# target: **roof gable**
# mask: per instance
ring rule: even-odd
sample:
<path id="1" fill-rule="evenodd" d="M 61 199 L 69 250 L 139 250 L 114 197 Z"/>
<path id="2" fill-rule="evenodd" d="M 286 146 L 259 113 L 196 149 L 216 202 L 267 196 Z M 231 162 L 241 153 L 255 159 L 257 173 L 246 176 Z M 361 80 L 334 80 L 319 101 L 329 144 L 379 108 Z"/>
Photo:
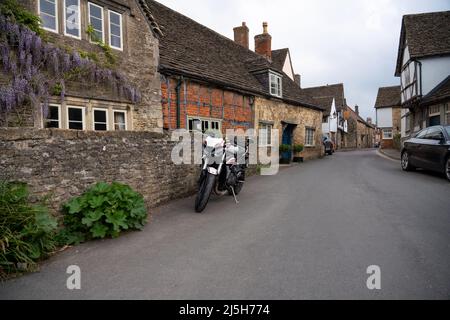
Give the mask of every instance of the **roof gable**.
<path id="1" fill-rule="evenodd" d="M 375 105 L 375 108 L 385 108 L 389 107 L 400 106 L 401 104 L 401 87 L 399 86 L 392 86 L 388 87 L 383 87 L 379 88 L 377 97 Z"/>
<path id="2" fill-rule="evenodd" d="M 302 90 L 304 94 L 309 96 L 313 98 L 315 102 L 325 108 L 328 113 L 330 113 L 333 100 L 334 100 L 337 111 L 339 111 L 346 106 L 346 103 L 344 90 L 344 86 L 341 82 L 341 84 L 337 84 L 315 87 L 307 88 L 303 88 Z"/>
<path id="3" fill-rule="evenodd" d="M 396 71 L 396 76 L 400 76 L 403 59 L 403 53 L 407 42 L 411 59 L 440 55 L 446 55 L 450 54 L 450 11 L 444 11 L 442 12 L 437 12 L 409 15 L 404 15 L 402 22 L 402 26 L 399 44 Z"/>

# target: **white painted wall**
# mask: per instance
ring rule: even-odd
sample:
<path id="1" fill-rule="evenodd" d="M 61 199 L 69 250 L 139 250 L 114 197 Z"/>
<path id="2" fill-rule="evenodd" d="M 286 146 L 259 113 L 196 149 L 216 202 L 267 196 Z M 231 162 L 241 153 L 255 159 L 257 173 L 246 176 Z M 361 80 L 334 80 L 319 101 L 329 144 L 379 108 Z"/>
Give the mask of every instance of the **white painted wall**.
<path id="1" fill-rule="evenodd" d="M 322 123 L 322 131 L 323 135 L 328 135 L 330 132 L 330 123 L 328 122 L 326 123 Z"/>
<path id="2" fill-rule="evenodd" d="M 450 75 L 450 56 L 445 57 L 433 57 L 419 60 L 422 64 L 422 92 L 423 96 L 425 96 Z"/>
<path id="3" fill-rule="evenodd" d="M 295 81 L 293 71 L 292 65 L 289 54 L 288 54 L 283 67 L 283 72 L 291 78 L 291 79 Z"/>
<path id="4" fill-rule="evenodd" d="M 338 118 L 336 110 L 335 100 L 333 98 L 330 115 L 330 131 L 336 133 L 338 129 Z M 336 116 L 333 115 L 336 114 Z"/>
<path id="5" fill-rule="evenodd" d="M 392 108 L 384 108 L 380 109 L 376 109 L 377 117 L 377 126 L 380 128 L 392 128 L 393 126 L 393 122 L 392 115 L 393 117 L 393 112 Z"/>

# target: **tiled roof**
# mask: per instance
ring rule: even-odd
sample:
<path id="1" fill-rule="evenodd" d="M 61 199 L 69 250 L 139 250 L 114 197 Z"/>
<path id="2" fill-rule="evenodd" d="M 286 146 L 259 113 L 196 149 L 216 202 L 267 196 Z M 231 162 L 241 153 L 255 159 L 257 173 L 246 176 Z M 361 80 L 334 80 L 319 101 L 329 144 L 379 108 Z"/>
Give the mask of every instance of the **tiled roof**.
<path id="1" fill-rule="evenodd" d="M 399 86 L 392 86 L 388 87 L 381 87 L 378 92 L 377 99 L 375 104 L 375 108 L 384 108 L 389 107 L 400 106 L 401 104 L 401 87 Z"/>
<path id="2" fill-rule="evenodd" d="M 316 103 L 325 108 L 327 115 L 331 112 L 332 103 L 334 98 L 335 101 L 337 112 L 347 105 L 346 104 L 344 89 L 344 85 L 342 84 L 337 84 L 315 87 L 307 88 L 303 88 L 302 90 L 304 94 L 313 98 L 316 102 Z"/>
<path id="3" fill-rule="evenodd" d="M 273 66 L 279 70 L 283 70 L 284 65 L 288 54 L 289 53 L 289 49 L 285 48 L 286 49 L 273 50 L 272 53 L 272 62 Z"/>
<path id="4" fill-rule="evenodd" d="M 405 43 L 407 42 L 411 58 L 420 58 L 438 55 L 446 55 L 450 54 L 450 11 L 444 11 L 442 12 L 436 12 L 419 14 L 407 15 L 403 17 L 401 34 L 400 39 L 396 71 L 396 75 L 399 76 L 401 72 L 402 63 L 402 59 Z"/>
<path id="5" fill-rule="evenodd" d="M 450 101 L 450 77 L 449 75 L 446 79 L 437 86 L 428 94 L 422 99 L 421 104 L 428 104 L 437 103 L 445 101 Z"/>
<path id="6" fill-rule="evenodd" d="M 321 110 L 318 106 L 312 104 L 313 100 L 303 94 L 299 86 L 286 75 L 277 66 L 258 54 L 245 48 L 226 37 L 153 0 L 145 0 L 154 18 L 164 35 L 159 41 L 160 45 L 160 72 L 167 74 L 176 74 L 202 80 L 245 92 L 266 96 L 270 96 L 269 87 L 263 86 L 253 73 L 255 71 L 271 69 L 283 75 L 283 100 L 290 103 Z"/>

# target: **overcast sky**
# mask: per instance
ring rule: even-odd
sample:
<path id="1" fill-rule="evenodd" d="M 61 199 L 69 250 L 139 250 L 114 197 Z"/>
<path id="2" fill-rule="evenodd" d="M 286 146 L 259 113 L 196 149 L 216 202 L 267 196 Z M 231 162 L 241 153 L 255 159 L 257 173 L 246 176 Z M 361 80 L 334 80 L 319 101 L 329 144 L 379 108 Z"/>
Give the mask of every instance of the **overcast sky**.
<path id="1" fill-rule="evenodd" d="M 276 0 L 228 0 L 224 1 L 208 0 L 157 0 L 167 6 L 232 39 L 234 26 L 239 26 L 244 20 L 250 29 L 250 47 L 254 49 L 253 36 L 262 32 L 262 21 L 269 22 L 269 31 L 273 39 L 272 49 L 290 48 L 295 72 L 301 74 L 303 87 L 316 86 L 344 82 L 347 101 L 350 106 L 359 105 L 361 114 L 364 118 L 370 116 L 374 117 L 374 107 L 378 86 L 399 85 L 399 79 L 394 77 L 394 73 L 402 15 L 413 13 L 450 10 L 450 0 Z"/>

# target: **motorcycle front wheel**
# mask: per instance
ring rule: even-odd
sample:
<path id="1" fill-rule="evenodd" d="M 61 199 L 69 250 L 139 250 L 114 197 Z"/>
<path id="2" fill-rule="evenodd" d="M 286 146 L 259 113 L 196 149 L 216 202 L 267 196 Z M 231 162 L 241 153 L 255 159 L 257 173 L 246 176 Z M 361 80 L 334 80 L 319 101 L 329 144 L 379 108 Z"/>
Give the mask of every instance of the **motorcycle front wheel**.
<path id="1" fill-rule="evenodd" d="M 207 205 L 209 200 L 216 181 L 216 176 L 209 173 L 207 173 L 201 180 L 195 203 L 195 210 L 198 214 L 199 213 L 203 212 Z"/>

